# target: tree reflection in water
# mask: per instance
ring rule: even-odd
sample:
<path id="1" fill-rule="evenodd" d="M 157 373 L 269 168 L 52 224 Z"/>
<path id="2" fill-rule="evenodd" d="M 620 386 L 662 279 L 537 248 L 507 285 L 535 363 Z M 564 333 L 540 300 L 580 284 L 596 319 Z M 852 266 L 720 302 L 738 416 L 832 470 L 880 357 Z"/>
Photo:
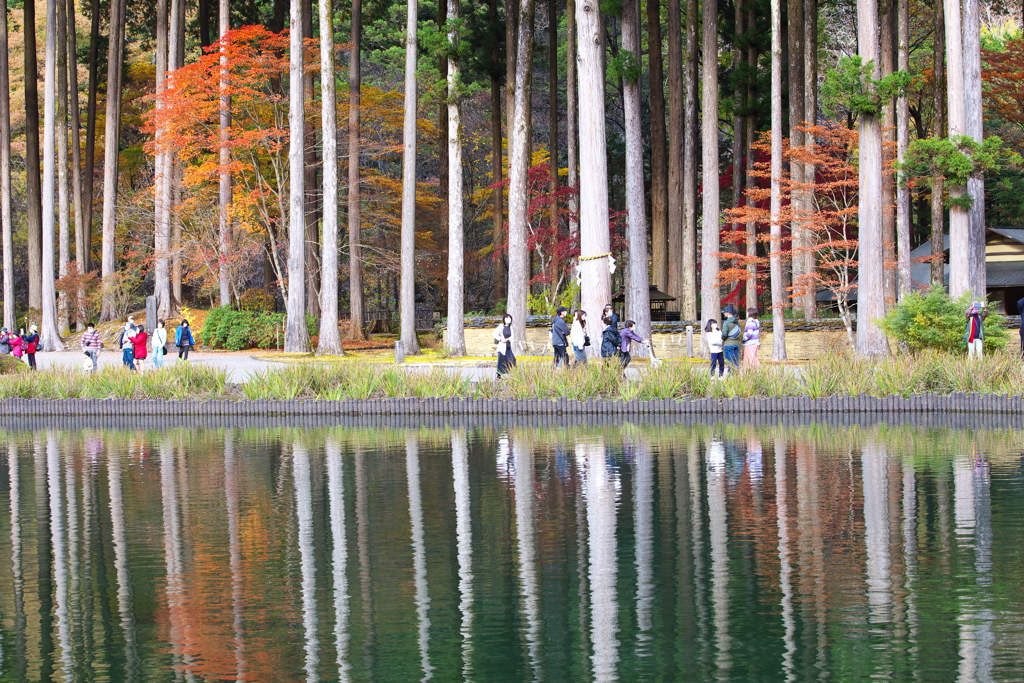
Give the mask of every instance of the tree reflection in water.
<path id="1" fill-rule="evenodd" d="M 964 431 L 884 426 L 854 427 L 636 426 L 543 429 L 460 426 L 449 430 L 241 428 L 229 430 L 3 431 L 0 556 L 12 558 L 0 580 L 0 678 L 14 680 L 398 680 L 816 680 L 837 677 L 938 680 L 984 681 L 1024 678 L 1024 588 L 1019 581 L 1020 538 L 1024 533 L 1024 482 L 1018 433 L 998 429 Z"/>

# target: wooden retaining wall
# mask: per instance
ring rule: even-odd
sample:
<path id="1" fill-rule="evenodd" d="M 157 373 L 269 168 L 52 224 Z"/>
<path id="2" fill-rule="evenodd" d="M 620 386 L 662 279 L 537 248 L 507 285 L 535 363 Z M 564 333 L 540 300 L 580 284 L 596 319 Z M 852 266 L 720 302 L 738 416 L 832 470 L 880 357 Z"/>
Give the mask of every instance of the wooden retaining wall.
<path id="1" fill-rule="evenodd" d="M 910 415 L 920 413 L 974 413 L 1024 415 L 1024 396 L 963 393 L 944 395 L 925 393 L 908 397 L 838 396 L 817 399 L 804 396 L 739 398 L 663 399 L 629 401 L 594 399 L 579 401 L 564 398 L 543 399 L 408 398 L 334 401 L 320 400 L 216 400 L 198 401 L 111 399 L 66 399 L 60 400 L 12 398 L 4 401 L 4 421 L 7 416 L 80 417 L 122 417 L 169 416 L 186 418 L 216 416 L 282 417 L 287 416 L 364 416 L 369 415 L 422 416 L 510 416 L 533 415 L 559 416 L 582 415 L 603 417 L 622 416 L 632 418 L 657 415 L 726 417 L 748 415 L 777 417 L 797 413 L 811 415 L 866 414 Z"/>

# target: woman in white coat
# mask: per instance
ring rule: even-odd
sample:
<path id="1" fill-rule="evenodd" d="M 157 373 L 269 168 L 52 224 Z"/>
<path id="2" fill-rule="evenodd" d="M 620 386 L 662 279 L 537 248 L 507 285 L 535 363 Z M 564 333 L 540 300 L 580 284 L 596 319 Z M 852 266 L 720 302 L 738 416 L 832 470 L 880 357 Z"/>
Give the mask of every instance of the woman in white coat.
<path id="1" fill-rule="evenodd" d="M 515 367 L 516 363 L 516 359 L 513 352 L 512 343 L 512 315 L 505 313 L 501 323 L 494 329 L 494 341 L 497 346 L 497 376 L 500 380 L 501 376 L 508 373 L 511 368 Z"/>
<path id="2" fill-rule="evenodd" d="M 163 363 L 165 354 L 165 347 L 167 340 L 167 333 L 164 320 L 159 320 L 155 330 L 150 337 L 150 341 L 152 345 L 153 357 L 154 366 L 159 369 L 163 367 Z"/>
<path id="3" fill-rule="evenodd" d="M 586 329 L 586 313 L 582 310 L 576 310 L 574 316 L 574 320 L 570 332 L 570 341 L 574 354 L 574 359 L 577 364 L 581 363 L 587 365 L 587 360 L 585 347 L 589 345 L 589 339 Z"/>

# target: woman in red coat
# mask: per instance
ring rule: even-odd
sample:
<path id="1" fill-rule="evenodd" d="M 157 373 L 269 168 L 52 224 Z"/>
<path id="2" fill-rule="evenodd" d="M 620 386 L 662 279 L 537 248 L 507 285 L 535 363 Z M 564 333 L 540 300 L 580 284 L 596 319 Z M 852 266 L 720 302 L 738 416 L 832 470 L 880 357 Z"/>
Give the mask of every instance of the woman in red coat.
<path id="1" fill-rule="evenodd" d="M 134 362 L 137 371 L 141 373 L 144 369 L 144 361 L 147 355 L 147 351 L 146 347 L 148 339 L 148 335 L 145 330 L 145 326 L 139 326 L 135 336 L 129 337 L 129 341 L 132 342 Z"/>

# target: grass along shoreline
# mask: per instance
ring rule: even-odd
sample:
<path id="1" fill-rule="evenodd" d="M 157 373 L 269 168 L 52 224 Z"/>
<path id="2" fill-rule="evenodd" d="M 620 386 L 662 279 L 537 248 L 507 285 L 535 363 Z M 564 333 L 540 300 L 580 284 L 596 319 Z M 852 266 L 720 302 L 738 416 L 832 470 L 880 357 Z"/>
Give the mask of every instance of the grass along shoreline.
<path id="1" fill-rule="evenodd" d="M 0 377 L 0 398 L 79 399 L 107 398 L 197 400 L 224 399 L 278 399 L 360 400 L 388 398 L 588 399 L 629 400 L 720 398 L 755 398 L 790 396 L 824 398 L 837 395 L 906 396 L 925 393 L 948 394 L 955 392 L 991 394 L 1024 395 L 1024 372 L 1015 353 L 995 354 L 979 362 L 936 352 L 871 361 L 850 355 L 835 355 L 799 368 L 772 366 L 739 372 L 722 380 L 711 378 L 704 363 L 665 363 L 634 378 L 624 379 L 616 363 L 594 363 L 584 368 L 553 371 L 549 364 L 524 364 L 500 381 L 474 381 L 441 368 L 409 372 L 400 366 L 320 364 L 291 365 L 256 374 L 245 384 L 229 384 L 226 371 L 201 365 L 183 364 L 137 375 L 118 367 L 105 368 L 94 374 L 71 369 L 18 372 Z"/>

